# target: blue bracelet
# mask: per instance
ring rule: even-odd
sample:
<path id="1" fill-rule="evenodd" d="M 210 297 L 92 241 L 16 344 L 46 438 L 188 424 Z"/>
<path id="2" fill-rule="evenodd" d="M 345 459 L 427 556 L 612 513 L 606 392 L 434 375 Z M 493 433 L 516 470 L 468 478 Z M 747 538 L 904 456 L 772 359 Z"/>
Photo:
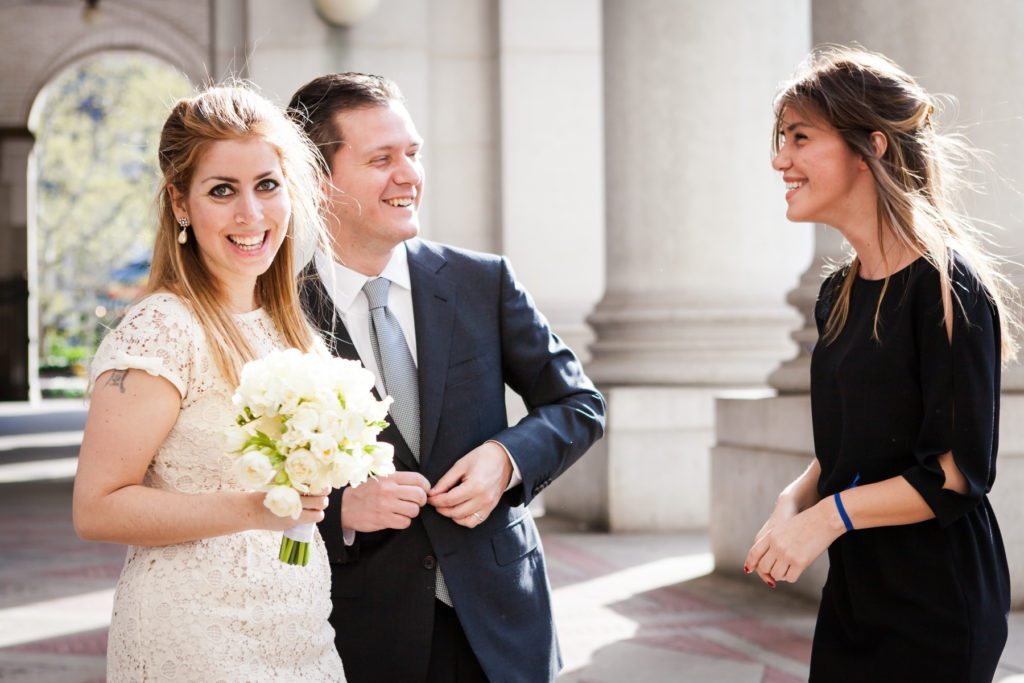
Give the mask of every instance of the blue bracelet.
<path id="1" fill-rule="evenodd" d="M 855 529 L 845 509 L 839 492 L 836 492 L 833 497 L 840 516 L 848 532 Z"/>

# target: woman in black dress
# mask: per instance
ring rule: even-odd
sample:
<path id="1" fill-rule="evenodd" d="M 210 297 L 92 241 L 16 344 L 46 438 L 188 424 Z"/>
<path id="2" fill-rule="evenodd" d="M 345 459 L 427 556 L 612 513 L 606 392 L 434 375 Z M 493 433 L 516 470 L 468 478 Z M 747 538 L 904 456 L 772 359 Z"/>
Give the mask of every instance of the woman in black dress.
<path id="1" fill-rule="evenodd" d="M 794 581 L 827 548 L 830 564 L 813 641 L 810 681 L 991 682 L 1007 637 L 1009 578 L 1001 534 L 987 496 L 995 477 L 1001 363 L 1014 357 L 1017 323 L 1009 308 L 1011 288 L 973 226 L 954 211 L 950 192 L 966 148 L 957 139 L 938 132 L 933 121 L 935 102 L 910 76 L 884 57 L 861 50 L 832 48 L 814 53 L 777 99 L 774 168 L 784 175 L 789 220 L 824 223 L 839 230 L 856 253 L 826 278 L 816 305 L 816 319 L 820 340 L 813 352 L 811 394 L 816 460 L 783 491 L 748 555 L 745 568 L 774 588 L 777 581 Z"/>

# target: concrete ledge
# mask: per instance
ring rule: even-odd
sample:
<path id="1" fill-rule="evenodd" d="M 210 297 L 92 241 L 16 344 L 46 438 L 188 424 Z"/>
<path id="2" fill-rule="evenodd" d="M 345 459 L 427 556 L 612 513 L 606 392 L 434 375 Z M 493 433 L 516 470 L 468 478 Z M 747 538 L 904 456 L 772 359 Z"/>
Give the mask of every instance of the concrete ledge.
<path id="1" fill-rule="evenodd" d="M 743 391 L 709 387 L 630 386 L 626 387 L 601 387 L 608 401 L 608 426 L 606 438 L 545 492 L 546 507 L 550 512 L 582 520 L 596 528 L 618 531 L 671 531 L 705 529 L 709 523 L 710 477 L 709 451 L 714 443 L 715 399 L 722 394 Z M 765 390 L 752 390 L 747 395 L 764 396 Z"/>
<path id="2" fill-rule="evenodd" d="M 711 492 L 710 537 L 716 572 L 742 577 L 744 561 L 757 533 L 770 514 L 780 491 L 806 468 L 810 461 L 808 454 L 723 446 L 715 446 L 711 451 Z M 818 599 L 827 574 L 828 564 L 827 556 L 822 555 L 790 589 L 811 599 Z"/>

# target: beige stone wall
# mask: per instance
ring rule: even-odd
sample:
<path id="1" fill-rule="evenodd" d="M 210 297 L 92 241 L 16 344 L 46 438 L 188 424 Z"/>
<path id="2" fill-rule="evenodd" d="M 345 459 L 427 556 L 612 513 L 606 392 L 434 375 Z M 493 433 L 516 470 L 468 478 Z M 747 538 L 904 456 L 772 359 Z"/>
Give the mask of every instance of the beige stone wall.
<path id="1" fill-rule="evenodd" d="M 0 41 L 4 46 L 4 55 L 0 62 L 0 127 L 24 127 L 36 97 L 49 80 L 72 63 L 99 51 L 117 49 L 142 51 L 162 59 L 180 70 L 195 82 L 203 80 L 210 57 L 210 18 L 208 0 L 176 0 L 172 2 L 132 2 L 128 0 L 105 0 L 92 15 L 83 14 L 84 2 L 34 2 L 30 0 L 13 0 L 0 5 Z"/>

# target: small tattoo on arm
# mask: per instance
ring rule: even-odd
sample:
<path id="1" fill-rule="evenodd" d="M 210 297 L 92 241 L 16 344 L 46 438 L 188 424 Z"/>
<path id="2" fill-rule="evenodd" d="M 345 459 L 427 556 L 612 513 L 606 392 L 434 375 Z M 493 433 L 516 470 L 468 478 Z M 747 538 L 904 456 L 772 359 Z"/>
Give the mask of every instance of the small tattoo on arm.
<path id="1" fill-rule="evenodd" d="M 120 393 L 125 393 L 125 380 L 129 370 L 114 370 L 106 383 L 107 386 L 119 387 Z"/>

